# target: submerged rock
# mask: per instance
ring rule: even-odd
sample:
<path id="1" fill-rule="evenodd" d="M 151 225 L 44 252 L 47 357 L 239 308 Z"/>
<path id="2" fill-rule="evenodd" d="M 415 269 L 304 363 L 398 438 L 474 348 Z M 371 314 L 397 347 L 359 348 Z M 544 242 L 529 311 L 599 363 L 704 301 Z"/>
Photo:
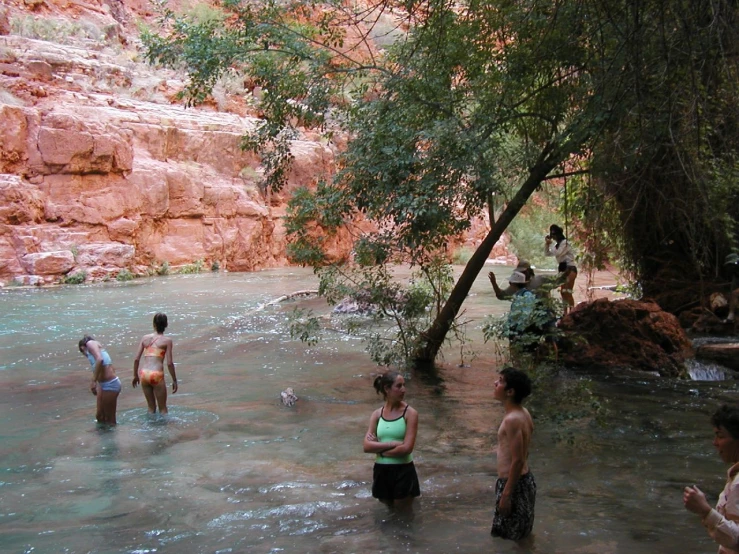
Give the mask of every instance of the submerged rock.
<path id="1" fill-rule="evenodd" d="M 581 305 L 560 320 L 559 328 L 567 335 L 560 350 L 560 361 L 571 367 L 604 368 L 628 367 L 642 371 L 658 372 L 661 376 L 677 376 L 686 374 L 685 360 L 692 355 L 691 341 L 674 315 L 664 311 L 655 302 L 630 300 L 609 301 L 605 298 Z"/>
<path id="2" fill-rule="evenodd" d="M 280 393 L 281 403 L 287 407 L 291 407 L 297 402 L 298 398 L 294 393 L 293 388 L 289 387 Z"/>

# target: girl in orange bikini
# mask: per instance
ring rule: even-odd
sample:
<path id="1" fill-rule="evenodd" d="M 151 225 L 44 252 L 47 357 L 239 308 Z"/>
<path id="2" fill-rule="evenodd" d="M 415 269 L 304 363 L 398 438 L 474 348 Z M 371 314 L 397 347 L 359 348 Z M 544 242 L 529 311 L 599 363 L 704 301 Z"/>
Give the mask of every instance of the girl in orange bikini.
<path id="1" fill-rule="evenodd" d="M 134 374 L 132 384 L 134 388 L 140 383 L 147 401 L 149 413 L 156 413 L 158 407 L 161 414 L 168 413 L 166 404 L 167 392 L 164 374 L 164 363 L 166 358 L 167 367 L 172 378 L 172 392 L 177 393 L 178 386 L 173 358 L 173 341 L 163 335 L 168 324 L 166 313 L 156 313 L 153 319 L 154 333 L 146 335 L 141 339 L 134 363 L 133 370 Z M 143 354 L 143 362 L 140 361 Z"/>

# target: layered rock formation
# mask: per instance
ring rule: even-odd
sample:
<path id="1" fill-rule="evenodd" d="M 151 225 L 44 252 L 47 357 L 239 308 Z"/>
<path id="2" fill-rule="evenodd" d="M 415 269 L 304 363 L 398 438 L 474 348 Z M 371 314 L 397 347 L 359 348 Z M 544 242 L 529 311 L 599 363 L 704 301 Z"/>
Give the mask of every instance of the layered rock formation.
<path id="1" fill-rule="evenodd" d="M 121 97 L 109 90 L 115 82 L 132 83 L 132 71 L 104 60 L 102 55 L 76 47 L 3 35 L 0 39 L 2 83 L 16 98 L 35 93 L 39 101 L 0 104 L 0 279 L 18 278 L 25 283 L 47 283 L 82 270 L 96 279 L 125 269 L 138 274 L 165 262 L 175 267 L 200 260 L 206 265 L 218 261 L 221 267 L 238 271 L 285 265 L 283 223 L 285 194 L 271 196 L 257 186 L 260 169 L 258 157 L 240 149 L 242 137 L 259 120 L 235 114 L 194 109 Z M 334 153 L 329 145 L 305 139 L 294 143 L 295 162 L 289 186 L 306 185 L 332 171 Z M 58 82 L 67 83 L 81 81 L 80 92 L 57 88 Z M 98 86 L 89 85 L 93 74 Z"/>
<path id="2" fill-rule="evenodd" d="M 204 108 L 185 108 L 176 94 L 183 89 L 182 75 L 144 65 L 136 48 L 137 22 L 153 18 L 152 6 L 148 1 L 120 0 L 10 0 L 0 8 L 0 283 L 46 284 L 84 273 L 87 279 L 107 279 L 125 270 L 135 274 L 153 273 L 166 264 L 172 268 L 197 262 L 206 268 L 216 263 L 225 270 L 248 271 L 285 265 L 285 233 L 282 220 L 291 190 L 332 174 L 337 147 L 308 134 L 293 144 L 294 165 L 287 187 L 278 194 L 259 189 L 260 158 L 241 149 L 242 136 L 260 122 L 251 108 L 249 90 L 219 91 Z M 348 256 L 351 241 L 338 235 L 329 246 L 334 257 Z M 508 259 L 504 243 L 492 255 Z M 48 34 L 48 40 L 27 37 Z"/>

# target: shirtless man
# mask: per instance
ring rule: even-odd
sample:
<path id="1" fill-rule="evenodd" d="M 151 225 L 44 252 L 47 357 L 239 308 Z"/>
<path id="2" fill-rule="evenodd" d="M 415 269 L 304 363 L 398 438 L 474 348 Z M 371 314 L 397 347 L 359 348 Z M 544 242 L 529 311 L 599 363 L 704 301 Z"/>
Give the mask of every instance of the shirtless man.
<path id="1" fill-rule="evenodd" d="M 506 413 L 498 430 L 497 459 L 497 468 L 498 478 L 495 489 L 496 505 L 491 535 L 517 541 L 529 536 L 533 528 L 536 485 L 533 476 L 529 470 L 528 461 L 529 446 L 533 430 L 533 421 L 527 409 L 522 406 L 522 401 L 531 393 L 531 383 L 527 374 L 510 366 L 501 371 L 494 385 L 494 398 L 502 403 Z"/>

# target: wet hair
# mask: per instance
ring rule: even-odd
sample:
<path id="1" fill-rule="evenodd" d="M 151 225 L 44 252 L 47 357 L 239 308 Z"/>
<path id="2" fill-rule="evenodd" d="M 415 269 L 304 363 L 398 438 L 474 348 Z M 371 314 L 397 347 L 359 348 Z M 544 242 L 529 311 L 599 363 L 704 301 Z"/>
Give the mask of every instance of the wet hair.
<path id="1" fill-rule="evenodd" d="M 153 322 L 155 328 L 158 333 L 163 333 L 168 326 L 168 322 L 166 314 L 159 312 L 154 315 Z"/>
<path id="2" fill-rule="evenodd" d="M 739 408 L 723 404 L 711 417 L 711 423 L 715 428 L 724 427 L 734 439 L 739 439 Z"/>
<path id="3" fill-rule="evenodd" d="M 78 347 L 81 353 L 82 349 L 86 346 L 89 341 L 95 340 L 92 336 L 88 335 L 84 335 L 82 339 L 78 342 Z"/>
<path id="4" fill-rule="evenodd" d="M 500 375 L 505 379 L 506 390 L 513 389 L 514 393 L 513 401 L 517 404 L 520 404 L 524 399 L 530 395 L 532 387 L 531 381 L 529 377 L 524 371 L 511 367 L 507 367 L 500 371 Z"/>
<path id="5" fill-rule="evenodd" d="M 402 375 L 398 371 L 390 370 L 386 372 L 377 376 L 374 381 L 373 385 L 377 393 L 378 394 L 382 394 L 385 398 L 387 394 L 386 389 L 387 388 L 391 387 L 397 378 Z"/>
<path id="6" fill-rule="evenodd" d="M 550 227 L 550 236 L 557 241 L 557 243 L 566 238 L 564 234 L 564 230 L 556 224 L 552 224 Z"/>

